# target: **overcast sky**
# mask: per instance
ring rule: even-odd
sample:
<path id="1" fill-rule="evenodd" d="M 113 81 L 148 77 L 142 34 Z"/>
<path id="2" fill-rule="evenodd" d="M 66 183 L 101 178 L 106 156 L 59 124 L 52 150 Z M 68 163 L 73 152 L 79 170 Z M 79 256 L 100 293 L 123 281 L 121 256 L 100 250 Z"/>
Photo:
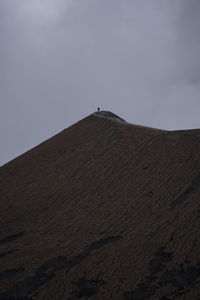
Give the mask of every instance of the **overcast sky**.
<path id="1" fill-rule="evenodd" d="M 99 105 L 101 109 L 112 111 L 132 123 L 167 129 L 200 128 L 200 0 L 35 0 L 0 0 L 0 101 L 1 105 L 0 114 L 0 165 L 12 159 L 96 110 Z"/>

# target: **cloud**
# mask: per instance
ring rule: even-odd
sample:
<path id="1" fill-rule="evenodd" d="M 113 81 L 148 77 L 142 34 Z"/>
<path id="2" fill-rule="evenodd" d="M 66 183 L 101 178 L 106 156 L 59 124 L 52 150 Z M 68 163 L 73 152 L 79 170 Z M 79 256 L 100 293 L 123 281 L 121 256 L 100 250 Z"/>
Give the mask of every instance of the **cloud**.
<path id="1" fill-rule="evenodd" d="M 55 23 L 61 16 L 70 5 L 72 2 L 72 0 L 33 0 L 35 1 L 29 0 L 20 0 L 16 3 L 15 10 L 15 11 L 19 19 L 23 19 L 28 23 L 42 24 L 49 23 Z"/>
<path id="2" fill-rule="evenodd" d="M 200 58 L 199 60 L 200 52 L 200 42 L 199 38 L 200 20 L 200 2 L 196 0 L 189 1 L 183 0 L 180 7 L 180 14 L 179 21 L 177 24 L 178 35 L 177 38 L 177 46 L 178 50 L 177 61 L 179 68 L 180 72 L 179 73 L 180 79 L 184 81 L 189 84 L 196 85 L 200 85 Z"/>
<path id="3" fill-rule="evenodd" d="M 113 111 L 130 122 L 168 129 L 174 129 L 200 127 L 200 122 L 197 113 L 200 108 L 198 97 L 199 93 L 200 63 L 199 55 L 200 51 L 198 34 L 200 27 L 199 8 L 200 2 L 196 0 L 153 1 L 139 0 L 26 0 L 12 1 L 2 0 L 0 4 L 0 19 L 3 24 L 1 28 L 1 50 L 0 57 L 2 69 L 0 85 L 3 108 L 0 113 L 1 127 L 1 138 L 4 142 L 5 147 L 0 156 L 5 161 L 33 146 L 92 112 L 99 106 L 104 109 Z"/>

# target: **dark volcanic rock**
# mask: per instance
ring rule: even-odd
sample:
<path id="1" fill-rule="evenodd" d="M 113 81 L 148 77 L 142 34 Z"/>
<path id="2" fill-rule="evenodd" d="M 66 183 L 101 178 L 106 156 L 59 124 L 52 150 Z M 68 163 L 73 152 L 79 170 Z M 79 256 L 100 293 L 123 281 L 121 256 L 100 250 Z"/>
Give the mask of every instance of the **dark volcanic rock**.
<path id="1" fill-rule="evenodd" d="M 96 112 L 0 168 L 0 189 L 1 193 L 0 206 L 1 217 L 0 222 L 0 299 L 88 299 L 163 299 L 182 299 L 186 300 L 199 299 L 200 291 L 200 201 L 200 130 L 166 131 L 130 124 L 110 112 L 101 111 L 98 115 Z"/>
<path id="2" fill-rule="evenodd" d="M 89 297 L 97 295 L 100 289 L 100 288 L 105 286 L 106 282 L 102 280 L 87 280 L 83 278 L 81 278 L 77 280 L 79 281 L 73 283 L 74 287 L 73 292 L 72 290 L 71 296 L 67 299 L 71 300 L 75 300 L 81 298 L 89 298 Z"/>

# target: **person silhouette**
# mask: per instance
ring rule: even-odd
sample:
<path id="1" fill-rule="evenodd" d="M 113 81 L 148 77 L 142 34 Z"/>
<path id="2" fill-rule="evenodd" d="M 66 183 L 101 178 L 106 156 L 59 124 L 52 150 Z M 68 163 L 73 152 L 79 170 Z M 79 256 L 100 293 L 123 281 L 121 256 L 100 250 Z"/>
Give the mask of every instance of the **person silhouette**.
<path id="1" fill-rule="evenodd" d="M 97 110 L 97 116 L 99 114 L 100 110 L 99 106 Z"/>

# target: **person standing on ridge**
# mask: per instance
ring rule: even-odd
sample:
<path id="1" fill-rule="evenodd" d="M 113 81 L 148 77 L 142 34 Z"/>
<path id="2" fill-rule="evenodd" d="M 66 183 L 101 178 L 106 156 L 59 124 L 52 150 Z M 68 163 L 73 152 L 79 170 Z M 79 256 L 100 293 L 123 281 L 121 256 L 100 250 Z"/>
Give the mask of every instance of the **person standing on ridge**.
<path id="1" fill-rule="evenodd" d="M 98 115 L 100 111 L 100 108 L 98 106 L 97 115 Z"/>

